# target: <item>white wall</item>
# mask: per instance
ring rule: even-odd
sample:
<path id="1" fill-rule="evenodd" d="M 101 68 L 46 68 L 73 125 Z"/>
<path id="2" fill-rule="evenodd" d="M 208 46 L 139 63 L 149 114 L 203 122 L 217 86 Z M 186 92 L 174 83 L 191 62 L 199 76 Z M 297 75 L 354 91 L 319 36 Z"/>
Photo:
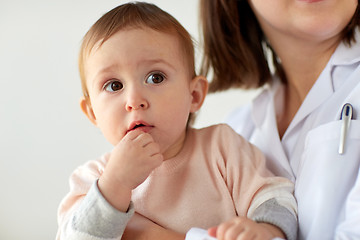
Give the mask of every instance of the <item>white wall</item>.
<path id="1" fill-rule="evenodd" d="M 88 29 L 102 14 L 125 1 L 75 0 L 0 0 L 0 187 L 0 239 L 8 240 L 27 239 L 54 239 L 57 230 L 56 213 L 59 202 L 68 190 L 68 177 L 75 168 L 89 159 L 94 158 L 111 149 L 100 133 L 82 114 L 78 105 L 78 101 L 81 95 L 80 83 L 77 70 L 77 54 L 82 37 Z M 196 127 L 204 126 L 222 121 L 224 117 L 231 109 L 248 101 L 254 93 L 239 93 L 239 91 L 208 97 L 200 113 Z M 197 40 L 198 36 L 197 9 L 198 0 L 152 0 L 156 4 L 176 17 Z"/>

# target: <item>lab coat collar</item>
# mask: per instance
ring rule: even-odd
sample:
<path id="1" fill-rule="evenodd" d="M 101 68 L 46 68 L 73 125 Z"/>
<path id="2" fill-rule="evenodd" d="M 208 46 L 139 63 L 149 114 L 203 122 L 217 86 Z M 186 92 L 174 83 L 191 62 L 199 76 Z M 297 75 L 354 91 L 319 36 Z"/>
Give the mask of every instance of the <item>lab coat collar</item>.
<path id="1" fill-rule="evenodd" d="M 343 42 L 341 42 L 330 59 L 327 65 L 322 72 L 312 88 L 306 97 L 303 103 L 289 127 L 295 126 L 302 118 L 301 116 L 305 116 L 327 99 L 335 91 L 334 87 L 335 83 L 333 81 L 331 74 L 334 67 L 348 65 L 358 62 L 360 62 L 360 28 L 356 28 L 355 35 L 356 43 L 352 43 L 351 48 Z M 256 107 L 252 114 L 254 122 L 258 128 L 261 125 L 265 118 L 266 114 L 265 104 L 260 104 L 260 102 L 267 101 L 270 99 L 274 99 L 277 104 L 275 110 L 278 112 L 282 110 L 282 106 L 277 105 L 279 102 L 275 99 L 281 97 L 280 95 L 283 91 L 283 86 L 281 82 L 277 77 L 273 77 L 272 83 L 265 86 L 262 93 L 254 99 L 253 103 Z M 259 106 L 263 107 L 265 109 L 259 109 Z"/>
<path id="2" fill-rule="evenodd" d="M 280 100 L 283 96 L 283 85 L 279 79 L 274 76 L 272 83 L 265 86 L 263 91 L 252 101 L 252 118 L 257 130 L 261 132 L 260 136 L 265 137 L 271 137 L 271 139 L 262 139 L 264 141 L 272 142 L 272 152 L 277 153 L 276 157 L 281 165 L 290 173 L 293 173 L 287 166 L 289 163 L 287 156 L 283 148 L 281 148 L 282 142 L 286 142 L 286 138 L 291 136 L 292 130 L 301 122 L 313 111 L 330 98 L 335 91 L 334 87 L 336 79 L 333 79 L 332 74 L 333 69 L 338 66 L 350 65 L 360 61 L 360 34 L 358 29 L 356 32 L 356 37 L 357 43 L 352 44 L 351 49 L 345 43 L 340 43 L 330 60 L 309 92 L 281 140 L 278 134 L 276 119 L 276 113 L 282 111 L 284 101 Z M 335 85 L 343 84 L 343 82 Z M 274 136 L 278 136 L 275 140 Z"/>
<path id="3" fill-rule="evenodd" d="M 332 75 L 333 70 L 335 67 L 342 66 L 350 65 L 360 61 L 360 33 L 358 28 L 355 33 L 355 38 L 357 41 L 357 43 L 352 43 L 351 48 L 343 42 L 341 42 L 330 59 L 328 63 L 311 89 L 304 100 L 300 108 L 293 119 L 283 137 L 283 139 L 287 137 L 290 133 L 292 129 L 296 127 L 301 121 L 305 119 L 307 115 L 308 115 L 317 108 L 329 98 L 330 98 L 335 91 L 336 91 L 335 86 L 339 86 L 345 82 L 334 82 L 338 79 L 334 79 Z"/>
<path id="4" fill-rule="evenodd" d="M 305 98 L 302 104 L 297 112 L 294 117 L 289 126 L 284 134 L 283 139 L 285 139 L 290 132 L 294 128 L 312 112 L 317 108 L 329 98 L 330 98 L 334 91 L 333 84 L 331 78 L 331 66 L 328 64 L 320 75 L 319 77 Z"/>
<path id="5" fill-rule="evenodd" d="M 324 101 L 334 92 L 334 84 L 331 76 L 331 72 L 334 67 L 341 65 L 349 65 L 360 61 L 360 28 L 357 28 L 355 32 L 355 38 L 357 42 L 352 44 L 350 49 L 345 43 L 341 42 L 334 53 L 329 62 L 308 94 L 298 112 L 289 127 L 296 125 L 296 122 L 300 121 L 301 116 L 306 115 L 321 104 Z M 273 77 L 273 80 L 271 84 L 265 85 L 264 91 L 253 100 L 252 117 L 256 127 L 260 127 L 265 119 L 267 104 L 262 104 L 263 101 L 269 101 L 269 99 L 275 99 L 276 95 L 282 94 L 283 86 L 281 82 L 277 77 Z M 276 110 L 277 112 L 281 111 L 282 106 L 276 106 Z"/>
<path id="6" fill-rule="evenodd" d="M 341 42 L 334 53 L 332 58 L 329 63 L 329 64 L 333 66 L 344 65 L 349 65 L 360 61 L 360 28 L 357 28 L 355 32 L 355 38 L 356 42 L 352 42 L 351 47 L 351 48 L 346 44 L 343 42 Z"/>

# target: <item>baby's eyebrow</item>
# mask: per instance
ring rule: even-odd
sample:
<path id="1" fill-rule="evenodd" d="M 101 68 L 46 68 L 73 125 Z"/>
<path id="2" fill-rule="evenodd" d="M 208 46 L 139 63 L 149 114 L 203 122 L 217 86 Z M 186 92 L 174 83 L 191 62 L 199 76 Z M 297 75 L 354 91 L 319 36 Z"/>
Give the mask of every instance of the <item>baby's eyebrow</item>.
<path id="1" fill-rule="evenodd" d="M 115 64 L 113 65 L 111 65 L 103 68 L 96 72 L 95 76 L 94 76 L 90 79 L 89 79 L 93 88 L 97 83 L 98 82 L 94 80 L 97 79 L 103 74 L 107 72 L 111 72 L 112 70 L 117 68 L 117 65 Z"/>
<path id="2" fill-rule="evenodd" d="M 168 62 L 163 59 L 146 59 L 142 61 L 143 63 L 152 64 L 158 64 L 156 63 L 164 64 L 173 69 L 174 70 L 176 70 L 175 66 L 174 66 Z"/>
<path id="3" fill-rule="evenodd" d="M 97 76 L 105 72 L 109 72 L 110 71 L 116 67 L 116 65 L 110 65 L 112 66 L 108 66 L 103 68 L 97 72 L 96 76 Z"/>

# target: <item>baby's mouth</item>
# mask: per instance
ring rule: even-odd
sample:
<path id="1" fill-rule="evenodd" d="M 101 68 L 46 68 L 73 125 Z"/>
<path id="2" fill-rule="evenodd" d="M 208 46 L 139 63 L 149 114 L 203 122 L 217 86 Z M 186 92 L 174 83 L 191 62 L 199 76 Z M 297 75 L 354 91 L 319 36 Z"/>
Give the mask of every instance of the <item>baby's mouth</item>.
<path id="1" fill-rule="evenodd" d="M 145 125 L 143 124 L 140 124 L 136 125 L 129 131 L 137 129 L 138 128 L 145 127 Z"/>
<path id="2" fill-rule="evenodd" d="M 127 133 L 129 132 L 137 129 L 144 132 L 148 132 L 154 127 L 145 123 L 140 123 L 140 122 L 138 123 L 132 123 L 127 131 Z"/>

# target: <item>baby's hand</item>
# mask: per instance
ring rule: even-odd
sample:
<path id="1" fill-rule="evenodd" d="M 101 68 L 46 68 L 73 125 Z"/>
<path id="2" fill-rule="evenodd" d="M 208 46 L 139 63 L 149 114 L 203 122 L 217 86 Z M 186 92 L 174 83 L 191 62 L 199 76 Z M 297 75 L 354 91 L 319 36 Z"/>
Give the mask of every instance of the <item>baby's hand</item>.
<path id="1" fill-rule="evenodd" d="M 159 146 L 153 139 L 150 134 L 137 130 L 135 130 L 130 132 L 117 144 L 113 150 L 109 161 L 106 167 L 106 171 L 111 171 L 111 175 L 116 184 L 126 187 L 132 190 L 144 181 L 152 171 L 162 163 L 163 159 Z"/>
<path id="2" fill-rule="evenodd" d="M 208 229 L 208 235 L 215 237 L 219 240 L 270 240 L 277 237 L 284 238 L 285 237 L 281 230 L 275 226 L 270 224 L 262 223 L 257 223 L 245 217 L 236 217 L 229 221 L 221 224 L 219 226 Z"/>
<path id="3" fill-rule="evenodd" d="M 125 135 L 123 139 L 114 147 L 109 160 L 103 173 L 98 182 L 100 191 L 104 196 L 113 206 L 122 211 L 126 211 L 129 205 L 131 195 L 131 191 L 143 182 L 155 168 L 162 164 L 163 158 L 159 145 L 155 142 L 150 134 L 138 130 L 134 130 Z"/>

